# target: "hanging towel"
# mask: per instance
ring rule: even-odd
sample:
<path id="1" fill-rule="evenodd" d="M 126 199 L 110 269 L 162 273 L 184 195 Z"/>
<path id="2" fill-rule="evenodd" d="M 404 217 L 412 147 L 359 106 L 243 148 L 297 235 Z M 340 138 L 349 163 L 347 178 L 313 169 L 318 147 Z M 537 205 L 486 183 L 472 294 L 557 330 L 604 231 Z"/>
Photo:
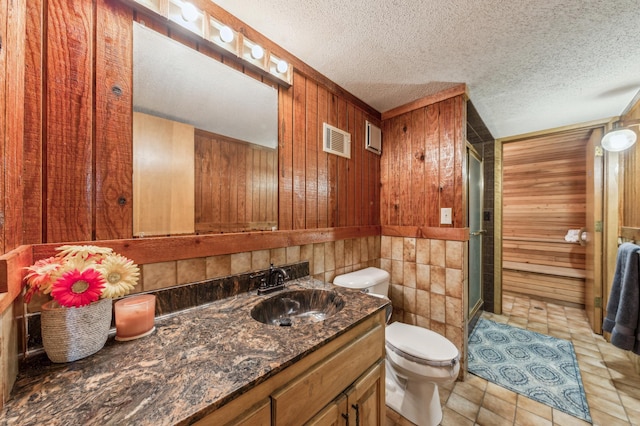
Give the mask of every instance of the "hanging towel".
<path id="1" fill-rule="evenodd" d="M 638 335 L 640 331 L 640 246 L 630 243 L 623 243 L 618 250 L 616 265 L 611 291 L 607 307 L 607 315 L 603 323 L 603 330 L 611 333 L 611 342 L 614 346 L 640 354 L 640 339 Z"/>

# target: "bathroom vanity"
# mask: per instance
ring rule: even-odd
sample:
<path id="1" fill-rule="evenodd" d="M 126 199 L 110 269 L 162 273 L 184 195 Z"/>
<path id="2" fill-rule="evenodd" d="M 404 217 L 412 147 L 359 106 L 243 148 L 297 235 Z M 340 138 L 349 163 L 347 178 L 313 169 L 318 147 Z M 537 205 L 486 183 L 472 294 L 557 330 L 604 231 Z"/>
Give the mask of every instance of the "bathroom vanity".
<path id="1" fill-rule="evenodd" d="M 262 323 L 251 318 L 251 309 L 269 296 L 257 296 L 255 292 L 242 294 L 161 319 L 156 320 L 156 332 L 150 336 L 128 342 L 109 340 L 104 348 L 93 356 L 69 364 L 53 364 L 42 357 L 30 361 L 20 374 L 9 400 L 0 414 L 2 422 L 9 425 L 52 424 L 147 424 L 152 425 L 195 424 L 289 425 L 310 422 L 314 424 L 345 424 L 347 415 L 351 424 L 372 425 L 383 424 L 385 417 L 384 388 L 384 300 L 349 290 L 330 288 L 344 295 L 345 304 L 341 310 L 322 321 L 288 327 Z M 311 287 L 329 289 L 329 285 L 307 277 L 293 281 L 287 288 L 300 289 Z"/>

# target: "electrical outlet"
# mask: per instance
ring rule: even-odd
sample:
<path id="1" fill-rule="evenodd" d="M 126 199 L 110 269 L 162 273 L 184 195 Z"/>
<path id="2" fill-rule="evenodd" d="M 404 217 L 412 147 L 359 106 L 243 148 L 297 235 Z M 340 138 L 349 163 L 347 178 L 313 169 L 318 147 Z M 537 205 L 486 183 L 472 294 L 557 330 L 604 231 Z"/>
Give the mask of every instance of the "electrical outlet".
<path id="1" fill-rule="evenodd" d="M 440 223 L 444 225 L 451 225 L 452 223 L 452 209 L 450 208 L 441 208 L 441 214 Z"/>

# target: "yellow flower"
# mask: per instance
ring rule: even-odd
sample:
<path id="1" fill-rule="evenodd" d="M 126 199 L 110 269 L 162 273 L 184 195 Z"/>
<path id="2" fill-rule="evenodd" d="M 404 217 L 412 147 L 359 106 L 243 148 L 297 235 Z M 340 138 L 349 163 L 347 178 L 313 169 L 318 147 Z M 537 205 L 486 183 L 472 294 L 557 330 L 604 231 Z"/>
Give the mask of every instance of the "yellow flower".
<path id="1" fill-rule="evenodd" d="M 66 245 L 56 248 L 59 252 L 58 256 L 63 256 L 68 258 L 73 257 L 77 257 L 82 258 L 84 261 L 93 257 L 102 257 L 107 256 L 113 253 L 113 250 L 110 248 L 91 245 L 84 245 L 80 246 L 76 245 Z"/>
<path id="2" fill-rule="evenodd" d="M 139 277 L 139 268 L 130 259 L 118 254 L 114 254 L 104 258 L 101 263 L 95 265 L 95 268 L 102 274 L 105 279 L 105 287 L 101 296 L 103 298 L 115 298 L 123 296 L 127 294 L 134 289 Z"/>

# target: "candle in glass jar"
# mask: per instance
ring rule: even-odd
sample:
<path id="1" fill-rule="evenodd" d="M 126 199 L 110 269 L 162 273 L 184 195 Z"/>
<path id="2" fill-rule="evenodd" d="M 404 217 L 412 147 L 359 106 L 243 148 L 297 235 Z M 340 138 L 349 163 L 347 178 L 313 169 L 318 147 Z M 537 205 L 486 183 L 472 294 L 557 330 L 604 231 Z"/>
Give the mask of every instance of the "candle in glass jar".
<path id="1" fill-rule="evenodd" d="M 116 340 L 123 341 L 130 340 L 145 336 L 154 331 L 155 303 L 155 295 L 145 294 L 123 299 L 115 303 Z"/>

